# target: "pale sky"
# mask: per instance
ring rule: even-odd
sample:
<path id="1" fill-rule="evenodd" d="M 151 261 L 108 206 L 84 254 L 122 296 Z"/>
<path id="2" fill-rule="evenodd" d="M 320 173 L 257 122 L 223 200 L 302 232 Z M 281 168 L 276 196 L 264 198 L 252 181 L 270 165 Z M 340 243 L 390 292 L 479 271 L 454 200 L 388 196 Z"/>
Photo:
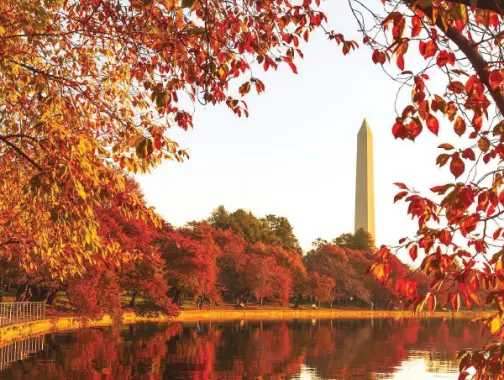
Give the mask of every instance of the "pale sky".
<path id="1" fill-rule="evenodd" d="M 407 215 L 405 203 L 392 204 L 397 190 L 393 182 L 403 182 L 421 191 L 454 180 L 447 168 L 437 169 L 435 159 L 440 152 L 437 146 L 446 140 L 442 136 L 453 136 L 450 126 L 441 122 L 440 138 L 436 138 L 426 129 L 415 142 L 394 140 L 391 129 L 396 117 L 394 103 L 398 86 L 371 59 L 371 51 L 365 46 L 347 56 L 342 56 L 341 49 L 319 32 L 313 35 L 309 44 L 303 46 L 304 60 L 296 60 L 299 75 L 294 75 L 285 64 L 277 72 L 253 73 L 267 85 L 265 94 L 247 96 L 250 118 L 238 118 L 225 106 L 197 106 L 194 115 L 194 129 L 187 132 L 174 129 L 172 137 L 190 151 L 191 159 L 184 163 L 166 162 L 150 174 L 137 176 L 148 201 L 172 225 L 181 226 L 190 221 L 204 219 L 221 204 L 231 211 L 240 208 L 252 211 L 258 217 L 270 214 L 288 217 L 304 250 L 308 250 L 313 240 L 319 237 L 329 240 L 345 232 L 353 232 L 357 133 L 364 118 L 368 120 L 374 139 L 374 151 L 376 238 L 378 244 L 396 244 L 400 237 L 414 235 L 415 225 Z M 346 2 L 327 1 L 322 4 L 332 28 L 361 43 L 362 39 Z"/>

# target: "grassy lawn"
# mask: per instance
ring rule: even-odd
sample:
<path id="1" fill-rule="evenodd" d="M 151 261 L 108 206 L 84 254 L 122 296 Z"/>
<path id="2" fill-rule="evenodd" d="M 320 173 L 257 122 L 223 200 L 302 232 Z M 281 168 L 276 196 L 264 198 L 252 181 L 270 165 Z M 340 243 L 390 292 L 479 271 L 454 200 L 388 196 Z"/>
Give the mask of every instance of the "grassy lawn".
<path id="1" fill-rule="evenodd" d="M 49 316 L 55 316 L 68 314 L 72 312 L 72 307 L 65 291 L 59 291 L 53 305 L 46 307 L 46 314 Z M 284 306 L 277 304 L 270 304 L 266 303 L 262 306 L 256 302 L 249 302 L 246 306 L 245 310 L 293 310 L 295 305 L 294 302 Z M 235 303 L 229 302 L 224 302 L 217 305 L 210 305 L 205 301 L 203 305 L 203 310 L 236 310 Z M 348 310 L 363 311 L 370 310 L 369 308 L 356 305 L 334 305 L 332 309 L 341 310 Z M 198 305 L 194 300 L 190 299 L 183 302 L 180 310 L 198 310 Z M 3 302 L 14 302 L 16 297 L 16 292 L 14 288 L 11 292 L 4 293 Z M 131 298 L 129 294 L 121 294 L 121 301 L 123 308 L 128 311 Z M 312 310 L 312 303 L 306 302 L 299 305 L 298 310 Z M 329 305 L 323 303 L 320 308 L 317 305 L 317 309 L 324 310 L 330 310 Z M 145 300 L 141 297 L 137 297 L 136 300 L 137 305 L 141 305 Z M 449 311 L 442 307 L 438 307 L 437 311 Z"/>

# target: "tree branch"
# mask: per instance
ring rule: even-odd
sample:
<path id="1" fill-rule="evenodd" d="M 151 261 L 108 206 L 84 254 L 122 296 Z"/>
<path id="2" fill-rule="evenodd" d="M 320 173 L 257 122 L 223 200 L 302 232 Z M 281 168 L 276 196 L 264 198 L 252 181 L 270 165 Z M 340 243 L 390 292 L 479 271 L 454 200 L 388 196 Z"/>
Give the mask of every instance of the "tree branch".
<path id="1" fill-rule="evenodd" d="M 498 109 L 503 116 L 504 114 L 504 95 L 499 89 L 495 90 L 490 86 L 489 77 L 490 74 L 488 70 L 489 65 L 479 52 L 476 44 L 471 43 L 468 38 L 455 28 L 450 26 L 446 29 L 440 17 L 436 22 L 436 26 L 445 33 L 445 34 L 465 55 L 475 70 L 477 75 L 487 88 Z M 413 0 L 403 0 L 412 8 L 417 7 L 432 19 L 432 7 L 421 7 Z M 481 3 L 491 3 L 499 4 L 504 6 L 504 0 L 480 0 L 477 2 L 479 8 Z M 462 3 L 466 2 L 469 3 L 474 0 L 455 0 L 452 2 Z"/>
<path id="2" fill-rule="evenodd" d="M 493 11 L 498 13 L 504 16 L 504 0 L 446 0 L 446 3 L 462 4 L 467 6 L 476 8 L 484 10 Z M 420 7 L 417 0 L 401 0 L 410 6 L 412 5 Z"/>
<path id="3" fill-rule="evenodd" d="M 461 4 L 469 6 L 473 6 L 480 9 L 493 11 L 500 14 L 504 14 L 504 0 L 447 0 L 448 3 L 454 3 Z"/>
<path id="4" fill-rule="evenodd" d="M 445 33 L 448 38 L 453 41 L 466 56 L 469 60 L 476 72 L 478 76 L 487 88 L 501 114 L 504 115 L 504 94 L 499 90 L 494 90 L 490 85 L 489 78 L 490 74 L 488 70 L 489 65 L 478 51 L 477 47 L 473 47 L 472 43 L 461 33 L 456 28 L 450 27 Z M 437 23 L 442 25 L 442 23 L 439 19 Z"/>
<path id="5" fill-rule="evenodd" d="M 39 165 L 18 147 L 10 142 L 6 137 L 2 136 L 0 136 L 0 141 L 2 141 L 8 146 L 15 151 L 20 155 L 32 165 L 38 169 L 40 172 L 44 169 Z"/>
<path id="6" fill-rule="evenodd" d="M 9 245 L 18 244 L 22 243 L 18 240 L 14 239 L 10 239 L 6 241 L 5 241 L 1 243 L 0 242 L 0 247 L 2 246 Z"/>

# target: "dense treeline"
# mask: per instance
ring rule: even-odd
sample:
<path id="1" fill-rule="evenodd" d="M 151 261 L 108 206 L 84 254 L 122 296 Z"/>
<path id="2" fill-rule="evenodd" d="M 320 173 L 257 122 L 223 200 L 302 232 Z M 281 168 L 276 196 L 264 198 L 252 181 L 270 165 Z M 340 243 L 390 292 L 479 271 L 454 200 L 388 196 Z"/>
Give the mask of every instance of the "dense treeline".
<path id="1" fill-rule="evenodd" d="M 102 261 L 85 263 L 87 270 L 83 276 L 78 275 L 54 279 L 43 262 L 34 263 L 33 270 L 26 270 L 14 257 L 4 257 L 0 271 L 1 297 L 5 288 L 16 289 L 16 300 L 44 301 L 52 305 L 59 294 L 65 294 L 71 310 L 83 315 L 98 316 L 107 313 L 119 315 L 125 306 L 140 313 L 151 312 L 175 313 L 185 300 L 202 299 L 209 305 L 232 303 L 239 307 L 247 306 L 252 302 L 286 305 L 291 301 L 298 305 L 302 303 L 334 304 L 373 305 L 386 308 L 398 304 L 392 290 L 381 286 L 373 279 L 365 276 L 365 270 L 372 265 L 374 245 L 373 239 L 363 230 L 340 236 L 330 243 L 321 239 L 316 240 L 311 251 L 303 255 L 290 223 L 286 218 L 269 215 L 259 218 L 241 209 L 231 213 L 220 205 L 207 220 L 190 223 L 181 228 L 175 228 L 164 221 L 159 227 L 140 219 L 124 217 L 118 204 L 107 204 L 95 210 L 100 222 L 99 235 L 118 251 L 113 256 L 121 258 L 121 264 L 106 258 Z M 144 203 L 138 184 L 128 179 L 126 188 Z M 403 277 L 407 269 L 396 259 L 396 274 Z"/>

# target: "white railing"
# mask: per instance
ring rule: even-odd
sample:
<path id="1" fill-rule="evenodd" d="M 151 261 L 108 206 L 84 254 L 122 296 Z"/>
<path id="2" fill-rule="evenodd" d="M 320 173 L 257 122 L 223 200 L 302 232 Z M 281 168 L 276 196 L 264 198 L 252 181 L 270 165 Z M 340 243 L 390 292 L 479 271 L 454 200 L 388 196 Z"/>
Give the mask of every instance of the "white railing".
<path id="1" fill-rule="evenodd" d="M 6 346 L 0 348 L 0 371 L 1 371 L 7 368 L 9 364 L 17 361 L 26 359 L 29 355 L 44 350 L 44 337 L 43 335 L 20 341 L 16 341 Z M 1 379 L 1 373 L 0 376 Z"/>
<path id="2" fill-rule="evenodd" d="M 0 304 L 0 327 L 17 323 L 28 321 L 35 321 L 40 320 L 45 318 L 45 302 L 5 302 Z"/>

